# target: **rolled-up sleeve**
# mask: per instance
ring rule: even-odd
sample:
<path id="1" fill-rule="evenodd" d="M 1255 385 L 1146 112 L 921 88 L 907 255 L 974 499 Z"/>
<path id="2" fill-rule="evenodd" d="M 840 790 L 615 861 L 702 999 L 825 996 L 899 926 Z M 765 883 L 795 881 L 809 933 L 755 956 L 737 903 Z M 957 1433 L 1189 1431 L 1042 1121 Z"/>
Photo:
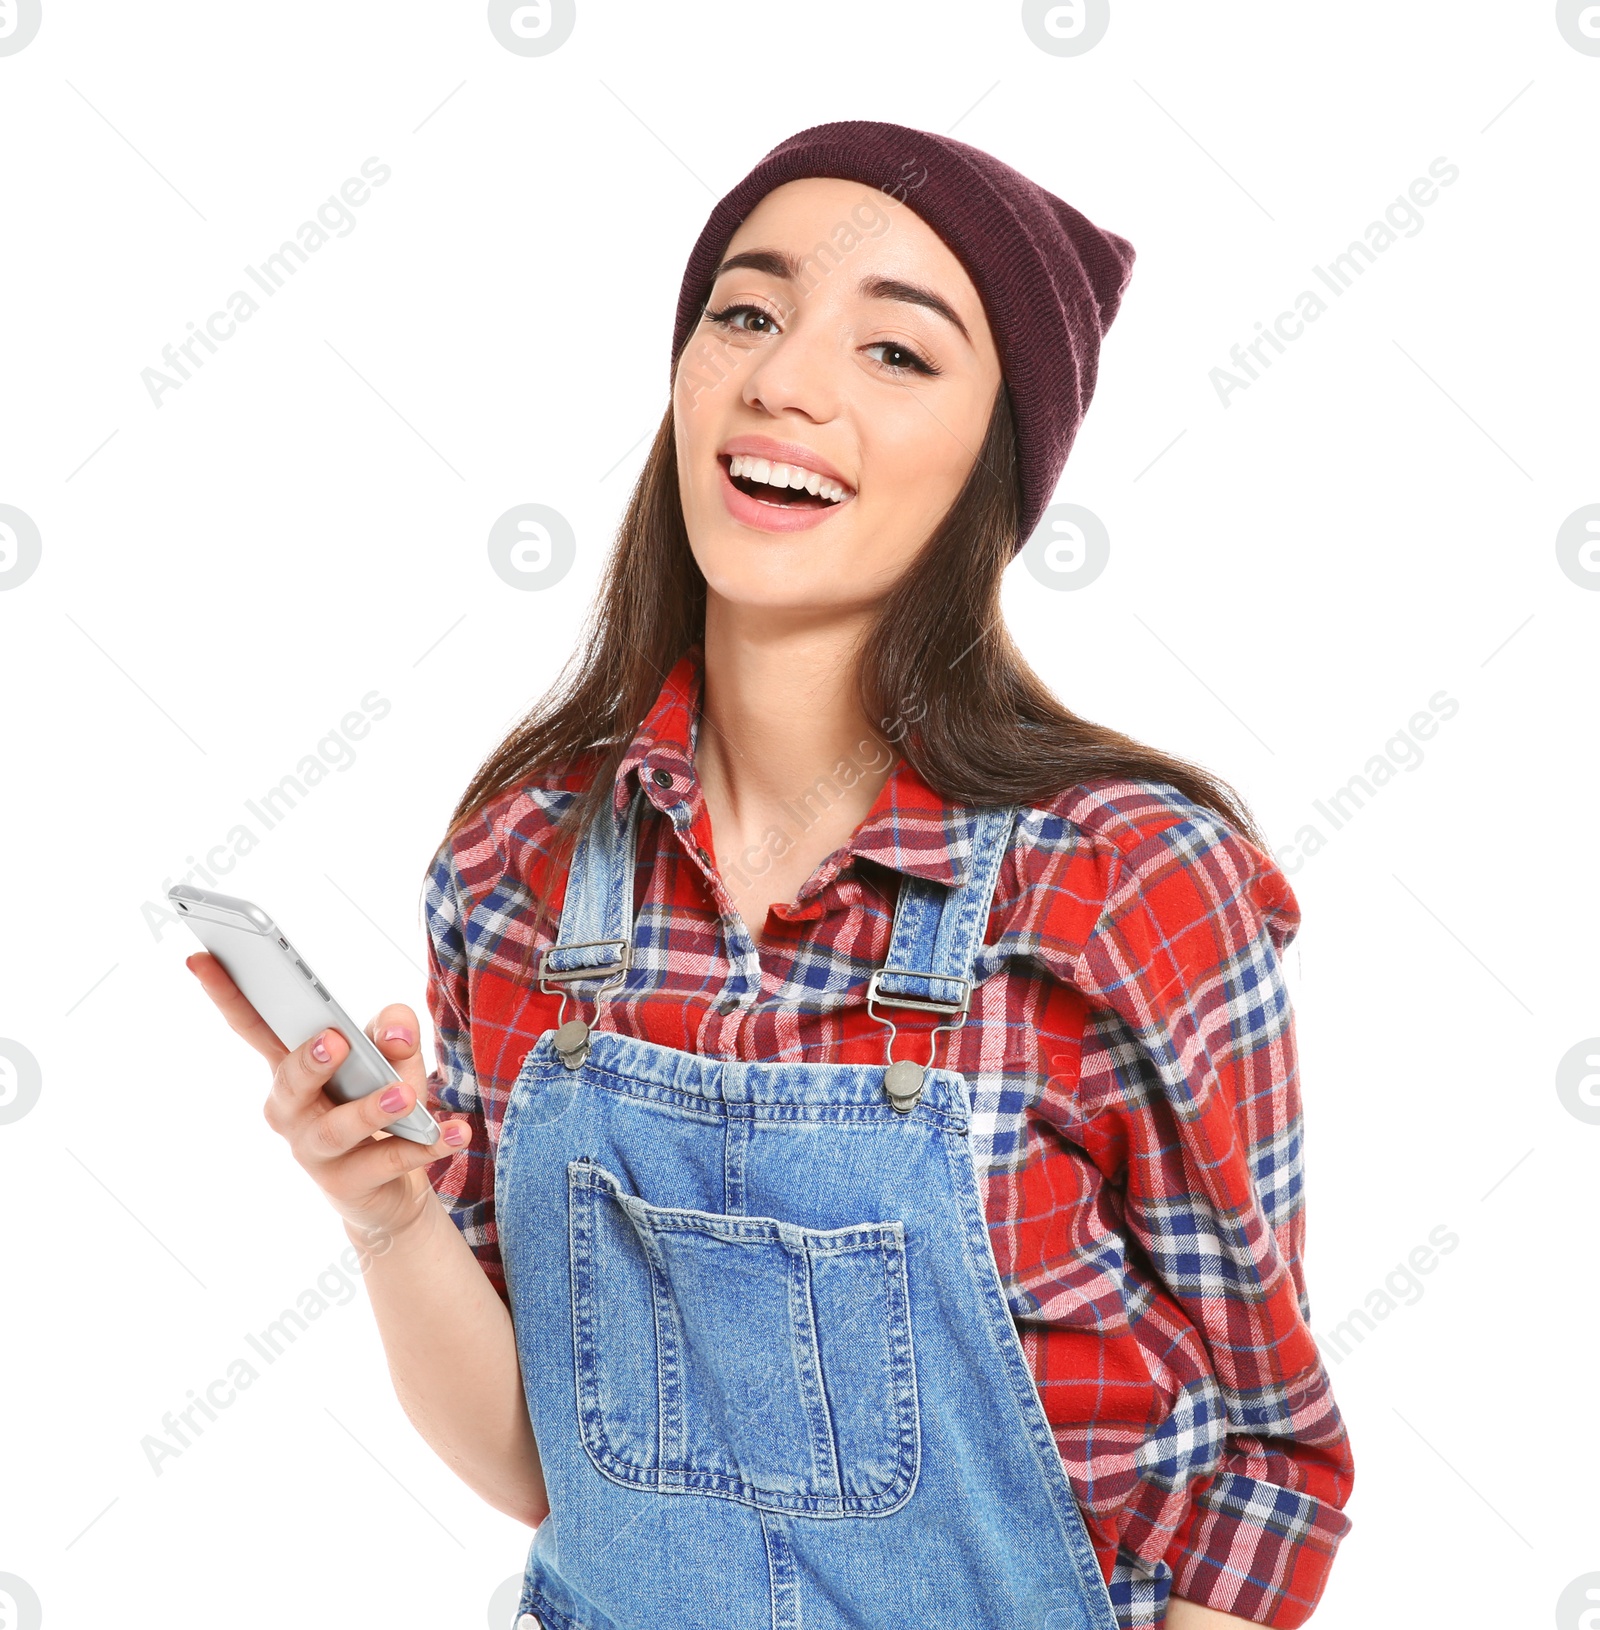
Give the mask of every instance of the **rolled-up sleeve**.
<path id="1" fill-rule="evenodd" d="M 469 970 L 462 904 L 464 894 L 449 845 L 444 846 L 430 864 L 424 887 L 424 911 L 429 940 L 427 1002 L 436 1037 L 436 1067 L 428 1076 L 429 1104 L 437 1116 L 469 1120 L 473 1134 L 466 1148 L 426 1168 L 431 1184 L 503 1301 L 508 1299 L 494 1216 L 494 1153 L 485 1102 L 473 1061 L 469 1012 Z"/>
<path id="2" fill-rule="evenodd" d="M 1150 1280 L 1142 1318 L 1167 1327 L 1169 1418 L 1147 1443 L 1123 1524 L 1122 1555 L 1144 1570 L 1166 1563 L 1172 1594 L 1265 1625 L 1299 1627 L 1315 1608 L 1349 1521 L 1342 1511 L 1354 1481 L 1350 1442 L 1312 1333 L 1302 1263 L 1305 1229 L 1302 1111 L 1293 1015 L 1280 957 L 1299 927 L 1299 908 L 1287 881 L 1269 856 L 1200 811 L 1134 839 L 1123 852 L 1102 911 L 1074 971 L 1074 981 L 1098 1013 L 1086 1036 L 1083 1078 L 1086 1146 L 1125 1196 L 1125 1224 Z"/>

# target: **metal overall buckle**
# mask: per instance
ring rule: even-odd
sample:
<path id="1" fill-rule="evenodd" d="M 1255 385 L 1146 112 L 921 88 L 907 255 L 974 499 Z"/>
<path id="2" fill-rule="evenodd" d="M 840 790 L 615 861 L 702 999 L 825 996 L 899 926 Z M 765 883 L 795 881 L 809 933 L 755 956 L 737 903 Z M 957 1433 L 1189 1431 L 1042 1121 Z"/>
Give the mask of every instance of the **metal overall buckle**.
<path id="1" fill-rule="evenodd" d="M 900 1113 L 909 1113 L 919 1101 L 937 1048 L 937 1038 L 942 1032 L 958 1030 L 965 1022 L 969 1007 L 972 985 L 970 979 L 932 974 L 919 970 L 886 967 L 876 970 L 869 979 L 866 1005 L 869 1016 L 889 1029 L 886 1047 L 887 1065 L 884 1082 L 886 1093 L 893 1108 Z M 876 1004 L 945 1014 L 953 1017 L 956 1022 L 937 1026 L 929 1033 L 930 1045 L 927 1065 L 909 1060 L 894 1061 L 892 1054 L 897 1029 L 893 1021 L 876 1012 Z M 961 986 L 961 996 L 956 1002 L 943 1002 L 922 998 L 900 997 L 883 993 L 879 983 L 885 975 L 928 979 Z"/>
<path id="2" fill-rule="evenodd" d="M 599 1021 L 602 998 L 611 990 L 622 984 L 631 965 L 631 943 L 625 940 L 603 940 L 552 946 L 541 954 L 538 970 L 539 990 L 545 994 L 559 994 L 561 999 L 552 1044 L 563 1065 L 570 1070 L 577 1070 L 585 1062 L 590 1044 L 591 1026 L 578 1018 L 562 1022 L 568 995 L 566 983 L 597 978 L 604 981 L 594 993 L 595 1023 Z M 551 969 L 548 961 L 554 953 L 598 948 L 603 946 L 616 946 L 619 954 L 612 962 L 596 967 Z M 548 981 L 556 981 L 558 989 L 552 990 Z"/>

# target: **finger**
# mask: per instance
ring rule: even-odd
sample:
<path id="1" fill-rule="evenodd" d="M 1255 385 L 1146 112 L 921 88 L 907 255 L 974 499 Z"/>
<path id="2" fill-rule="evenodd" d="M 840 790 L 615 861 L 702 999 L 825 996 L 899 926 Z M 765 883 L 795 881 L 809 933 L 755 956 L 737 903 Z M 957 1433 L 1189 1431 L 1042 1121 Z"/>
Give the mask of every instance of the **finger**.
<path id="1" fill-rule="evenodd" d="M 203 950 L 186 958 L 185 964 L 196 977 L 207 995 L 221 1012 L 230 1027 L 276 1068 L 288 1050 L 214 956 Z"/>
<path id="2" fill-rule="evenodd" d="M 348 1170 L 341 1174 L 341 1184 L 354 1183 L 351 1193 L 360 1191 L 360 1175 L 374 1171 L 389 1175 L 454 1154 L 470 1142 L 471 1126 L 463 1119 L 442 1123 L 440 1138 L 428 1146 L 383 1131 L 388 1125 L 407 1114 L 417 1101 L 417 1094 L 407 1083 L 399 1082 L 347 1104 L 334 1106 L 303 1129 L 304 1155 L 319 1163 L 347 1160 Z M 361 1148 L 370 1141 L 373 1149 L 389 1151 L 379 1160 Z"/>
<path id="3" fill-rule="evenodd" d="M 335 1104 L 321 1091 L 350 1052 L 349 1045 L 336 1029 L 329 1027 L 285 1054 L 274 1071 L 273 1082 L 263 1111 L 269 1124 L 292 1141 L 297 1141 L 303 1124 L 332 1112 Z"/>
<path id="4" fill-rule="evenodd" d="M 296 1150 L 297 1159 L 314 1174 L 315 1180 L 332 1199 L 358 1202 L 394 1179 L 444 1159 L 453 1158 L 459 1150 L 441 1141 L 424 1146 L 405 1138 L 377 1133 L 340 1154 L 322 1157 L 311 1147 Z M 319 1143 L 326 1120 L 317 1122 L 308 1136 L 308 1143 Z M 357 1107 L 350 1104 L 333 1113 Z"/>
<path id="5" fill-rule="evenodd" d="M 429 1069 L 420 1049 L 420 1026 L 413 1010 L 404 1004 L 396 1003 L 384 1007 L 365 1027 L 367 1035 L 396 1069 L 413 1093 L 426 1102 Z"/>

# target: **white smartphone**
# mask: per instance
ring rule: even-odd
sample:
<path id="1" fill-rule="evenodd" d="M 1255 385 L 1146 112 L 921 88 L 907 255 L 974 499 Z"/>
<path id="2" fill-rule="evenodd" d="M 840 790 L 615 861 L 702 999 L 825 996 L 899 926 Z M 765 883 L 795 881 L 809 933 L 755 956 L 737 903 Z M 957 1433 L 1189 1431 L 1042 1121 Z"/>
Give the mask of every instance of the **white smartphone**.
<path id="1" fill-rule="evenodd" d="M 170 904 L 217 960 L 287 1049 L 297 1048 L 328 1026 L 340 1030 L 351 1051 L 326 1084 L 325 1091 L 338 1102 L 350 1102 L 402 1079 L 359 1025 L 354 1024 L 264 909 L 248 901 L 181 883 L 167 890 Z M 440 1127 L 420 1100 L 405 1115 L 385 1125 L 385 1131 L 425 1146 L 439 1139 Z"/>

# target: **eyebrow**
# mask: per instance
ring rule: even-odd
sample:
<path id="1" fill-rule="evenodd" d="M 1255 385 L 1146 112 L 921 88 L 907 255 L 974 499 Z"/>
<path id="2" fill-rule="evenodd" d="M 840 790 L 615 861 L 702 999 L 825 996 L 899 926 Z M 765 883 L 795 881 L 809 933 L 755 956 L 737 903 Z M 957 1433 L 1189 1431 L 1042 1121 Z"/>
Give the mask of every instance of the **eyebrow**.
<path id="1" fill-rule="evenodd" d="M 928 288 L 899 279 L 873 275 L 862 279 L 858 287 L 860 293 L 869 298 L 879 298 L 921 306 L 944 318 L 972 345 L 971 335 L 957 313 L 941 296 Z M 783 250 L 760 249 L 742 252 L 723 260 L 713 272 L 712 284 L 727 271 L 746 269 L 764 273 L 778 279 L 794 282 L 799 280 L 801 264 L 798 258 Z"/>

